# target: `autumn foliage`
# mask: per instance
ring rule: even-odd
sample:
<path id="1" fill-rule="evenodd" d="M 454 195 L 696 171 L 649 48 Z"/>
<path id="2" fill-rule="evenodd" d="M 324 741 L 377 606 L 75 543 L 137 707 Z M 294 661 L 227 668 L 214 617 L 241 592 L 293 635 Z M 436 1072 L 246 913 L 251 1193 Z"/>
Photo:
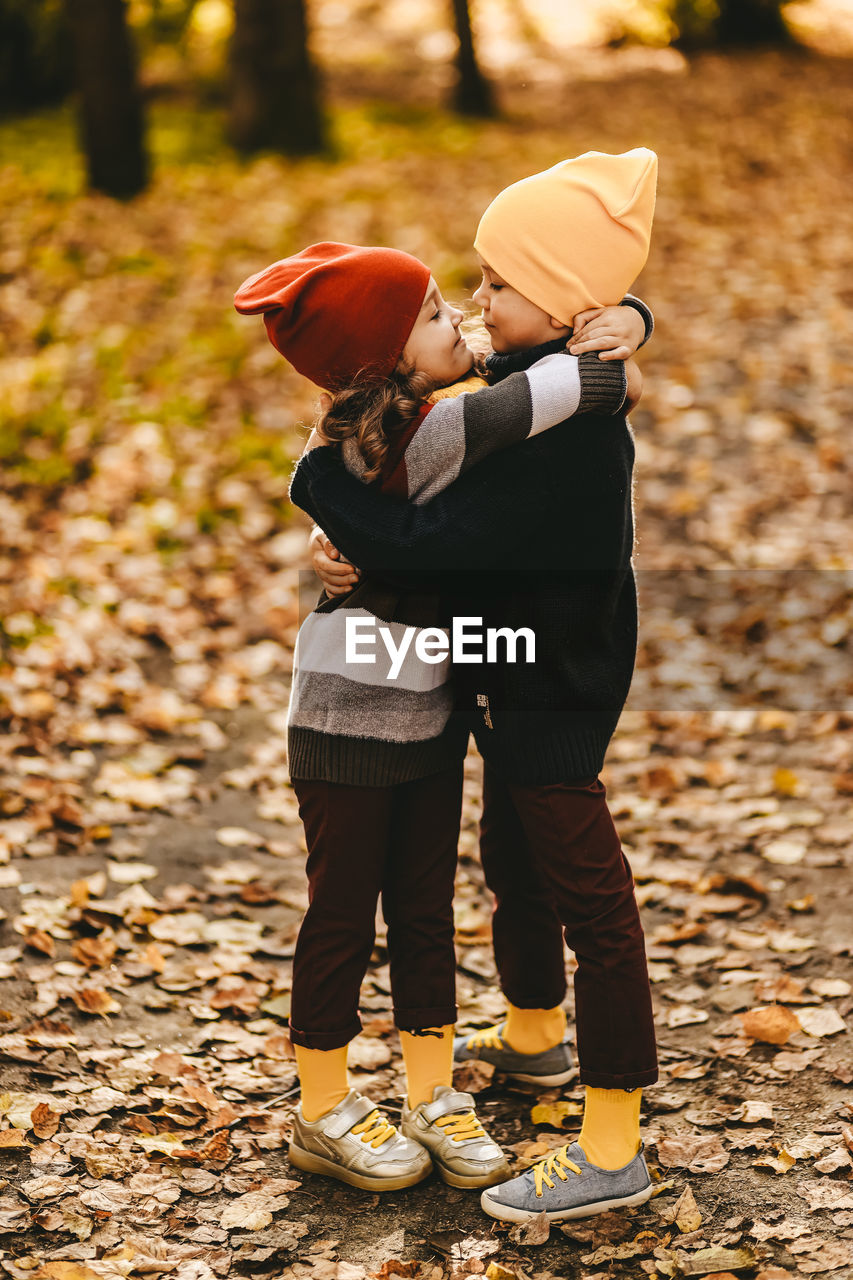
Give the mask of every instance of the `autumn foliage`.
<path id="1" fill-rule="evenodd" d="M 153 108 L 154 185 L 129 205 L 84 195 L 67 116 L 3 123 L 0 389 L 2 657 L 0 661 L 0 980 L 0 1264 L 9 1276 L 64 1280 L 158 1272 L 185 1280 L 244 1274 L 321 1279 L 599 1276 L 838 1273 L 853 1265 L 850 883 L 853 779 L 850 514 L 850 128 L 853 88 L 847 61 L 773 54 L 695 59 L 630 51 L 589 53 L 572 76 L 546 62 L 501 84 L 505 120 L 478 124 L 407 105 L 368 104 L 343 81 L 334 94 L 335 154 L 297 164 L 267 156 L 244 165 L 223 146 L 217 117 L 167 101 Z M 480 211 L 501 185 L 574 152 L 641 145 L 659 152 L 661 180 L 653 254 L 637 288 L 657 316 L 635 425 L 641 644 L 634 692 L 608 760 L 606 779 L 646 922 L 663 1072 L 644 1100 L 646 1146 L 662 1193 L 636 1214 L 493 1233 L 473 1199 L 434 1183 L 374 1205 L 352 1190 L 291 1179 L 284 1152 L 296 1077 L 285 1030 L 293 940 L 304 903 L 301 836 L 282 745 L 289 662 L 299 616 L 306 524 L 287 504 L 287 478 L 313 410 L 313 394 L 230 303 L 235 285 L 266 262 L 320 238 L 395 244 L 427 260 L 449 296 L 465 299 L 477 277 L 469 244 Z M 457 902 L 460 1022 L 471 1029 L 501 1016 L 476 844 L 479 785 L 475 758 L 468 763 Z M 519 1169 L 567 1140 L 577 1125 L 581 1091 L 512 1088 L 490 1071 L 465 1076 Z M 399 1099 L 401 1079 L 381 932 L 364 992 L 365 1033 L 354 1046 L 352 1070 L 375 1098 Z"/>

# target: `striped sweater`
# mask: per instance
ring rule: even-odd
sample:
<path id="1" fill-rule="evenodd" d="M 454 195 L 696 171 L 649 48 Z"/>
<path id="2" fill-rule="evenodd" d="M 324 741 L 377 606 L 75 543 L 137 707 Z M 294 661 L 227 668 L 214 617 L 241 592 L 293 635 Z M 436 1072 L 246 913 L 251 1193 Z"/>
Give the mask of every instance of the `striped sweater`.
<path id="1" fill-rule="evenodd" d="M 434 595 L 402 592 L 367 577 L 350 594 L 322 599 L 300 628 L 295 653 L 292 691 L 288 717 L 288 749 L 291 777 L 358 785 L 393 785 L 440 771 L 465 756 L 470 720 L 454 713 L 450 657 L 433 651 L 431 660 L 423 659 L 431 641 L 448 634 L 439 624 L 439 599 Z M 595 354 L 575 358 L 560 350 L 491 387 L 474 377 L 437 393 L 388 451 L 379 481 L 381 491 L 423 505 L 487 455 L 534 437 L 579 413 L 617 413 L 625 400 L 625 370 L 622 361 L 600 362 Z M 355 447 L 347 441 L 342 450 L 345 466 L 354 475 L 363 477 L 365 467 Z"/>

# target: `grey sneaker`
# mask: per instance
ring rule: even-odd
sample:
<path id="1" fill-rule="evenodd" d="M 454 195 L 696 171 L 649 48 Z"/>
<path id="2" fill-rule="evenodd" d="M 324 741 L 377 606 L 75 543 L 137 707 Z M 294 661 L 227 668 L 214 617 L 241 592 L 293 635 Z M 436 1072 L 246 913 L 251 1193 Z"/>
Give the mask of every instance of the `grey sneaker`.
<path id="1" fill-rule="evenodd" d="M 346 1098 L 331 1111 L 314 1122 L 305 1121 L 300 1105 L 295 1112 L 289 1154 L 291 1164 L 304 1171 L 322 1174 L 362 1189 L 373 1191 L 393 1190 L 415 1185 L 431 1172 L 431 1159 L 424 1147 L 399 1133 L 370 1100 L 355 1091 L 350 1091 Z"/>
<path id="2" fill-rule="evenodd" d="M 474 1099 L 470 1094 L 457 1091 L 448 1086 L 436 1086 L 432 1102 L 422 1103 L 411 1109 L 403 1107 L 401 1130 L 404 1135 L 419 1143 L 429 1151 L 434 1165 L 445 1182 L 457 1188 L 473 1188 L 488 1187 L 508 1177 L 510 1170 L 502 1149 L 490 1139 L 474 1113 Z"/>
<path id="3" fill-rule="evenodd" d="M 652 1196 L 653 1187 L 641 1147 L 636 1156 L 622 1168 L 614 1171 L 604 1170 L 589 1163 L 581 1147 L 576 1142 L 555 1151 L 519 1176 L 482 1193 L 481 1206 L 486 1213 L 503 1221 L 524 1222 L 544 1211 L 549 1221 L 582 1218 L 615 1208 L 642 1204 Z"/>
<path id="4" fill-rule="evenodd" d="M 556 1046 L 540 1053 L 528 1054 L 517 1052 L 503 1040 L 506 1022 L 471 1034 L 455 1038 L 453 1059 L 456 1064 L 472 1059 L 479 1059 L 493 1064 L 497 1070 L 518 1080 L 550 1086 L 566 1083 L 573 1076 L 573 1060 L 567 1039 Z"/>

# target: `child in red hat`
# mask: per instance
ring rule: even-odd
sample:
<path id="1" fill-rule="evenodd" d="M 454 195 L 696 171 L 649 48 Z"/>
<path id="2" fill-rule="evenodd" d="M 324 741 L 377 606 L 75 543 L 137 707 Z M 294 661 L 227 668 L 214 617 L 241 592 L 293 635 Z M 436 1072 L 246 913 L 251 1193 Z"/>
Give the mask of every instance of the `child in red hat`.
<path id="1" fill-rule="evenodd" d="M 296 943 L 290 1024 L 302 1091 L 289 1154 L 295 1165 L 377 1192 L 412 1185 L 435 1168 L 454 1187 L 487 1187 L 507 1177 L 507 1161 L 475 1116 L 473 1098 L 452 1088 L 453 1024 L 456 1016 L 452 902 L 468 722 L 454 713 L 447 639 L 436 596 L 368 579 L 345 596 L 325 594 L 299 632 L 288 722 L 289 765 L 306 833 L 310 903 Z M 423 504 L 487 454 L 545 431 L 578 412 L 617 412 L 626 398 L 626 366 L 557 352 L 491 389 L 471 370 L 475 360 L 461 333 L 462 312 L 446 303 L 425 265 L 401 251 L 324 242 L 269 267 L 244 282 L 234 299 L 241 314 L 262 314 L 271 342 L 296 368 L 327 393 L 318 427 L 320 443 L 339 442 L 347 469 L 382 490 Z M 400 1130 L 347 1083 L 346 1047 L 359 1031 L 358 996 L 374 941 L 375 911 L 380 893 L 387 927 L 392 999 L 408 1077 L 408 1095 Z M 636 318 L 635 350 L 646 326 Z"/>

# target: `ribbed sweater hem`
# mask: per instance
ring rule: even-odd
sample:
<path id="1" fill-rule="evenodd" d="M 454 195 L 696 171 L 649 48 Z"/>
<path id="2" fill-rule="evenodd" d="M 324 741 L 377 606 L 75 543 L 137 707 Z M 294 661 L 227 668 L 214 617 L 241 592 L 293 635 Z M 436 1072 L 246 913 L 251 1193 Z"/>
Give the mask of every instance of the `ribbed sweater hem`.
<path id="1" fill-rule="evenodd" d="M 390 786 L 412 781 L 438 773 L 462 761 L 467 750 L 468 730 L 465 725 L 450 725 L 440 736 L 422 741 L 401 743 L 362 738 L 346 738 L 295 726 L 288 727 L 288 760 L 291 779 L 325 781 L 344 785 L 377 787 Z"/>
<path id="2" fill-rule="evenodd" d="M 598 725 L 583 727 L 574 726 L 552 734 L 528 736 L 518 730 L 496 731 L 480 726 L 475 730 L 477 745 L 485 761 L 503 780 L 523 785 L 547 785 L 563 782 L 572 782 L 597 776 L 603 767 L 605 755 L 615 727 L 612 716 Z"/>

